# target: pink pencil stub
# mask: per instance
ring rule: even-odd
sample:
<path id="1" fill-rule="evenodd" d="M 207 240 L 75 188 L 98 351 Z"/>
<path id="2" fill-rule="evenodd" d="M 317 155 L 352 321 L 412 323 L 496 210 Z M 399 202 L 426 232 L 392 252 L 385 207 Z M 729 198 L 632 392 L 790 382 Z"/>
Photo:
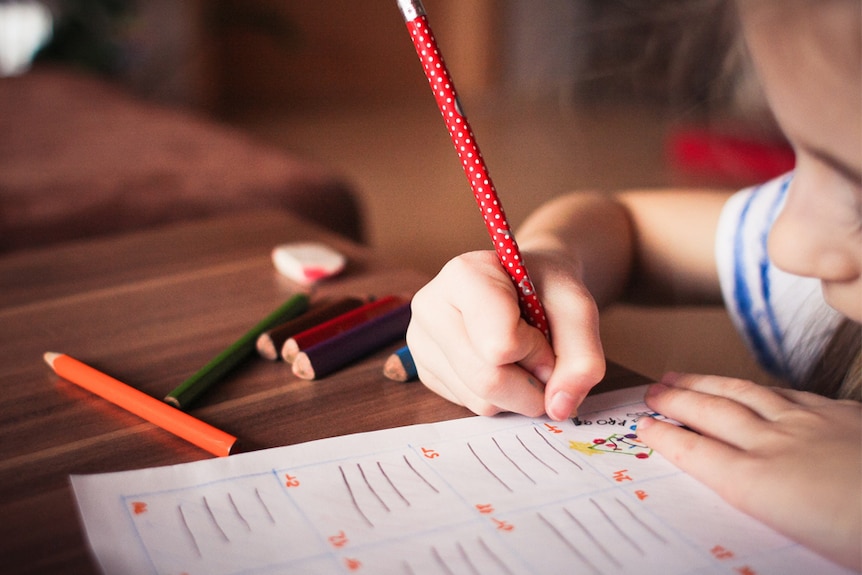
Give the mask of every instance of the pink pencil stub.
<path id="1" fill-rule="evenodd" d="M 272 258 L 275 268 L 283 275 L 294 281 L 303 285 L 309 285 L 340 273 L 345 268 L 346 260 L 344 255 L 330 247 L 319 243 L 292 243 L 277 246 L 272 253 Z"/>

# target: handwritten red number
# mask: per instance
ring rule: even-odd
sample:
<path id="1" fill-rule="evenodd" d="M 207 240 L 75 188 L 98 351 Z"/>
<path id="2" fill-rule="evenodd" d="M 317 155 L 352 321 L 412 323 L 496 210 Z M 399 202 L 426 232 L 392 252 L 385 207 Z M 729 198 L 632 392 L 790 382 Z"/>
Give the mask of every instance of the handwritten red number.
<path id="1" fill-rule="evenodd" d="M 348 544 L 348 538 L 343 530 L 334 535 L 329 537 L 328 539 L 331 545 L 336 548 L 341 548 Z"/>
<path id="2" fill-rule="evenodd" d="M 287 474 L 285 476 L 285 486 L 289 488 L 294 487 L 298 487 L 300 484 L 299 480 L 294 476 Z"/>
<path id="3" fill-rule="evenodd" d="M 548 431 L 556 434 L 561 433 L 562 433 L 562 430 L 557 426 L 547 423 L 544 424 Z"/>
<path id="4" fill-rule="evenodd" d="M 626 469 L 615 471 L 613 476 L 615 481 L 619 482 L 628 481 L 632 481 L 632 478 L 626 474 L 628 470 Z"/>
<path id="5" fill-rule="evenodd" d="M 494 512 L 494 507 L 490 504 L 478 504 L 474 507 L 482 514 L 490 514 Z"/>
<path id="6" fill-rule="evenodd" d="M 147 512 L 147 503 L 143 502 L 136 501 L 132 503 L 133 514 L 138 515 Z"/>
<path id="7" fill-rule="evenodd" d="M 360 561 L 356 559 L 346 558 L 345 561 L 346 567 L 351 571 L 356 571 L 360 569 L 362 565 Z"/>
<path id="8" fill-rule="evenodd" d="M 429 459 L 433 459 L 439 457 L 440 455 L 439 453 L 432 449 L 422 448 L 422 452 L 425 457 Z"/>

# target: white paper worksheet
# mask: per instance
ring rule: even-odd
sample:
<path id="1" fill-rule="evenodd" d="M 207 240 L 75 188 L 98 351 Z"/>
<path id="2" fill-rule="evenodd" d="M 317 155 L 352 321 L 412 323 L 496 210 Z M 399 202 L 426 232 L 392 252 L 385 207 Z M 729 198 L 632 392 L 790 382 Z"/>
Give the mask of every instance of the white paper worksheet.
<path id="1" fill-rule="evenodd" d="M 850 572 L 823 559 L 724 503 L 719 497 L 643 445 L 634 433 L 638 417 L 654 416 L 642 402 L 643 387 L 590 397 L 581 409 L 581 425 L 515 416 L 479 417 L 347 436 L 174 466 L 71 478 L 92 551 L 106 574 L 222 575 L 241 574 L 521 574 L 584 573 L 589 574 L 654 573 L 663 575 L 721 573 L 741 575 Z"/>

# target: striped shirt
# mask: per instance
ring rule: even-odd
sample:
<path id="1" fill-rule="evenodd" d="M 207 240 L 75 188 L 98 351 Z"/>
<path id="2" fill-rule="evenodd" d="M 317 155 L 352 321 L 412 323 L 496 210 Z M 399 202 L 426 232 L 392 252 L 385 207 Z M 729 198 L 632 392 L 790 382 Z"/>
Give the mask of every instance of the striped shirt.
<path id="1" fill-rule="evenodd" d="M 819 279 L 793 275 L 780 270 L 770 261 L 767 251 L 768 234 L 783 205 L 792 177 L 791 173 L 758 186 L 746 189 L 734 194 L 723 208 L 719 222 L 716 241 L 716 258 L 724 301 L 735 326 L 764 369 L 800 388 L 804 388 L 804 379 L 843 317 L 824 302 Z"/>

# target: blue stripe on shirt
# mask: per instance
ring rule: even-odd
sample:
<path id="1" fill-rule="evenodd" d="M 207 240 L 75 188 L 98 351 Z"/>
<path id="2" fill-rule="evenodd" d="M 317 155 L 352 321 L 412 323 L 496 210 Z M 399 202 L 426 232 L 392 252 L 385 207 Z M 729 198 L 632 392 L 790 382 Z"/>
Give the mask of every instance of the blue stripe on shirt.
<path id="1" fill-rule="evenodd" d="M 744 229 L 752 205 L 760 187 L 758 187 L 749 196 L 740 214 L 740 220 L 734 236 L 734 298 L 745 333 L 758 360 L 768 371 L 783 376 L 782 362 L 772 353 L 769 343 L 760 328 L 758 320 L 759 311 L 755 309 L 754 299 L 746 279 L 745 267 L 747 250 L 745 244 Z M 762 297 L 765 305 L 765 310 L 771 333 L 781 347 L 782 338 L 770 300 L 769 265 L 766 246 L 769 230 L 778 213 L 778 209 L 789 185 L 790 177 L 783 182 L 776 200 L 770 210 L 768 224 L 761 236 L 762 258 L 757 262 L 761 280 Z"/>
<path id="2" fill-rule="evenodd" d="M 761 235 L 762 259 L 760 263 L 760 274 L 766 315 L 772 336 L 777 345 L 780 358 L 775 359 L 782 365 L 780 375 L 788 375 L 785 365 L 787 365 L 783 331 L 779 325 L 771 297 L 771 289 L 769 274 L 771 263 L 768 257 L 768 237 L 774 222 L 777 217 L 792 178 L 787 177 L 783 182 L 769 210 L 767 224 L 762 231 Z"/>

